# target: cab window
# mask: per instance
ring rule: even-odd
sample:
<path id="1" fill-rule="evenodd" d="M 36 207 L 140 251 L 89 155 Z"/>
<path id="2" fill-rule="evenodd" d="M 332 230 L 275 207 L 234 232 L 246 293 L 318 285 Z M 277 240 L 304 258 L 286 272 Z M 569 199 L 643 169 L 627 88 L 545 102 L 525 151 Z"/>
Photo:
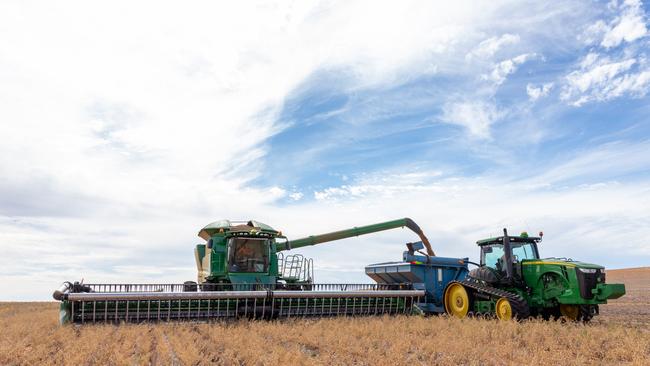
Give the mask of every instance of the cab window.
<path id="1" fill-rule="evenodd" d="M 264 239 L 250 238 L 231 238 L 228 243 L 229 257 L 229 272 L 251 273 L 268 272 L 269 260 L 269 249 L 268 240 Z"/>
<path id="2" fill-rule="evenodd" d="M 528 243 L 511 243 L 513 256 L 513 261 L 520 261 L 524 259 L 538 259 L 537 254 L 532 244 Z"/>
<path id="3" fill-rule="evenodd" d="M 492 268 L 496 269 L 496 265 L 498 261 L 504 254 L 503 246 L 500 244 L 496 244 L 494 245 L 484 246 L 482 249 L 482 264 Z"/>

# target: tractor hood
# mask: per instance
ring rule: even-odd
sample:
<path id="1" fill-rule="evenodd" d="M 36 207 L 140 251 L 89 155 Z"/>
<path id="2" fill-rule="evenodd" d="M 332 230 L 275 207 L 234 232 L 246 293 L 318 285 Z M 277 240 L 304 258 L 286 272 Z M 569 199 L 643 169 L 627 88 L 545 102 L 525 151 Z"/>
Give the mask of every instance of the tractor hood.
<path id="1" fill-rule="evenodd" d="M 562 258 L 544 258 L 546 259 L 523 260 L 521 265 L 558 265 L 570 267 L 584 268 L 595 269 L 604 269 L 604 267 L 600 265 L 578 261 Z"/>

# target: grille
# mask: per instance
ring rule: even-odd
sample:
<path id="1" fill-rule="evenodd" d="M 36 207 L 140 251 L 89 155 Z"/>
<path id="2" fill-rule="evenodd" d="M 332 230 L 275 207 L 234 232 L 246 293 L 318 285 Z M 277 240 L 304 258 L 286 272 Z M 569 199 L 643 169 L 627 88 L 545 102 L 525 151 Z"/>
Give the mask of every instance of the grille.
<path id="1" fill-rule="evenodd" d="M 586 299 L 593 299 L 594 295 L 592 291 L 596 286 L 599 283 L 598 280 L 600 277 L 601 282 L 605 282 L 605 275 L 601 269 L 597 269 L 595 273 L 585 273 L 576 268 L 577 277 L 581 296 Z"/>

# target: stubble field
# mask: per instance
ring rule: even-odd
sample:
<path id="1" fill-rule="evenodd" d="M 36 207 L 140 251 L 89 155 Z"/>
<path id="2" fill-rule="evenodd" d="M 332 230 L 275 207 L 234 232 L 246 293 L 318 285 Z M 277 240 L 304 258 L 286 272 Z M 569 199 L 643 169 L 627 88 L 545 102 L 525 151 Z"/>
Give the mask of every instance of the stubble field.
<path id="1" fill-rule="evenodd" d="M 607 271 L 607 282 L 625 282 L 628 294 L 601 307 L 601 315 L 587 325 L 533 320 L 519 323 L 477 319 L 458 320 L 445 317 L 423 317 L 413 316 L 277 321 L 243 321 L 232 323 L 183 323 L 128 325 L 59 326 L 57 322 L 58 303 L 0 303 L 0 365 L 64 364 L 77 365 L 188 365 L 221 364 L 229 365 L 318 364 L 398 365 L 441 364 L 631 364 L 650 365 L 650 267 L 645 268 Z"/>

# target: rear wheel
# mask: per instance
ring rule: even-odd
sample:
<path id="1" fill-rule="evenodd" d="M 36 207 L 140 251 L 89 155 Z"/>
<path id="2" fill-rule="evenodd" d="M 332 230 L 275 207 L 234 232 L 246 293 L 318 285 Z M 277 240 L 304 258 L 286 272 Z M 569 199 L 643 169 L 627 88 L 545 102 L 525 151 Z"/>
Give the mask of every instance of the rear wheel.
<path id="1" fill-rule="evenodd" d="M 574 321 L 578 321 L 580 318 L 580 306 L 578 305 L 560 304 L 560 311 L 561 315 L 569 319 Z"/>
<path id="2" fill-rule="evenodd" d="M 458 318 L 463 318 L 467 316 L 469 309 L 470 305 L 469 296 L 467 291 L 464 286 L 459 283 L 452 283 L 446 288 L 444 295 L 444 301 L 445 311 L 449 314 Z"/>
<path id="3" fill-rule="evenodd" d="M 589 322 L 593 317 L 593 316 L 598 314 L 598 305 L 584 305 L 564 304 L 560 304 L 559 309 L 560 315 L 571 321 L 578 321 Z"/>

